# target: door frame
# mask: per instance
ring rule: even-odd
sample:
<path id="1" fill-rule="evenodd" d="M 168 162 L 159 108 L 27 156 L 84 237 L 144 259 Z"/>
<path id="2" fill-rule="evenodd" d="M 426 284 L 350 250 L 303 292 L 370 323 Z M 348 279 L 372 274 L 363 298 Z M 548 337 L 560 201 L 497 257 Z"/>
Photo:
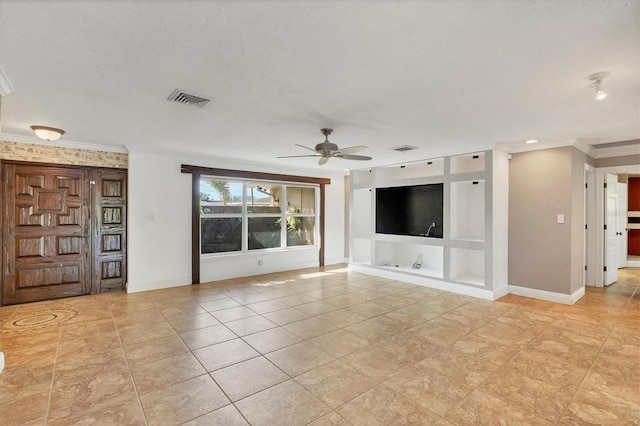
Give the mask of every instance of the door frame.
<path id="1" fill-rule="evenodd" d="M 590 286 L 596 286 L 596 263 L 595 259 L 596 255 L 595 245 L 596 241 L 596 205 L 595 201 L 596 187 L 596 169 L 592 166 L 585 163 L 585 185 L 584 212 L 585 236 L 583 248 L 583 252 L 585 269 L 583 279 L 583 285 Z"/>
<path id="2" fill-rule="evenodd" d="M 627 229 L 628 215 L 628 183 L 618 182 L 618 189 L 617 224 L 616 232 L 619 237 L 617 243 L 617 269 L 624 268 L 627 266 L 628 252 L 628 233 Z"/>
<path id="3" fill-rule="evenodd" d="M 607 270 L 604 273 L 604 278 L 603 285 L 607 286 L 615 283 L 618 279 L 617 268 L 618 270 L 618 258 L 617 260 L 618 250 L 617 225 L 619 200 L 618 193 L 618 174 L 609 173 L 604 176 L 605 180 L 604 197 L 604 207 L 603 218 L 605 221 L 603 232 L 604 252 L 604 266 Z"/>
<path id="4" fill-rule="evenodd" d="M 0 159 L 0 211 L 4 211 L 4 165 L 31 166 L 65 168 L 84 170 L 89 171 L 89 200 L 88 198 L 90 229 L 91 237 L 93 237 L 93 212 L 95 197 L 95 192 L 92 188 L 94 184 L 93 178 L 91 172 L 99 170 L 112 171 L 117 170 L 126 172 L 127 190 L 125 201 L 125 207 L 127 212 L 129 199 L 128 188 L 128 169 L 82 165 L 51 163 Z M 94 270 L 95 252 L 93 238 L 89 238 L 89 258 L 91 282 L 86 284 L 90 294 L 94 294 Z M 129 251 L 125 250 L 125 275 L 128 281 L 128 257 Z M 3 301 L 3 284 L 0 278 L 0 307 L 4 306 Z M 5 219 L 4 215 L 0 215 L 0 235 L 3 235 L 2 229 Z M 0 267 L 5 268 L 4 260 L 5 255 L 0 256 Z M 125 241 L 128 241 L 128 226 L 125 226 Z M 126 290 L 128 284 L 125 280 L 124 286 Z M 128 223 L 128 213 L 124 218 Z M 5 243 L 0 239 L 0 247 Z"/>
<path id="5" fill-rule="evenodd" d="M 596 168 L 596 183 L 595 187 L 596 211 L 596 239 L 595 250 L 596 254 L 595 273 L 595 281 L 596 287 L 604 287 L 604 250 L 606 249 L 604 239 L 604 177 L 607 173 L 626 174 L 636 174 L 640 173 L 640 165 L 631 165 L 627 166 L 617 166 Z"/>

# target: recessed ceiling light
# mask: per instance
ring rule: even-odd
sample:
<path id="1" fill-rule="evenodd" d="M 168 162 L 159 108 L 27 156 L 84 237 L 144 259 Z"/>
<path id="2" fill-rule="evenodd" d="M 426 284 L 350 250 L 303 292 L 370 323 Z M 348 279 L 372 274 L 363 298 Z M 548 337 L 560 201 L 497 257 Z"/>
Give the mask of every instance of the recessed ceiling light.
<path id="1" fill-rule="evenodd" d="M 526 144 L 533 144 L 539 142 L 539 140 L 535 139 L 530 139 L 525 141 Z"/>

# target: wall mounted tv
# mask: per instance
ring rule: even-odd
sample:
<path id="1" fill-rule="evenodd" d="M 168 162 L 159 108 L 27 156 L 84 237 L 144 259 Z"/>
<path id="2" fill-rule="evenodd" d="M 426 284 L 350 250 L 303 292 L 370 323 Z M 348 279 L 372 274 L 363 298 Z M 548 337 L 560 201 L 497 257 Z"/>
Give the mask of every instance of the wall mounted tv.
<path id="1" fill-rule="evenodd" d="M 411 186 L 376 188 L 376 233 L 443 238 L 443 183 Z"/>

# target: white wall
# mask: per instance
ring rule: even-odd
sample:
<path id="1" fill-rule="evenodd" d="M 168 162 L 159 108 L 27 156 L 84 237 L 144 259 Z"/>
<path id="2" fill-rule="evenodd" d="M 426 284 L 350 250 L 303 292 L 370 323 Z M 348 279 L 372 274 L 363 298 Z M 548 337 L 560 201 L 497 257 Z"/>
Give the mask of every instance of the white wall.
<path id="1" fill-rule="evenodd" d="M 229 162 L 228 160 L 193 158 L 143 153 L 132 151 L 129 155 L 128 248 L 128 292 L 135 292 L 191 284 L 191 175 L 180 173 L 181 164 L 230 169 L 331 178 L 331 184 L 325 186 L 325 265 L 346 261 L 344 250 L 345 229 L 344 218 L 344 177 L 342 173 L 329 173 L 319 169 L 306 170 L 265 168 L 259 165 Z M 300 248 L 288 251 L 264 251 L 242 255 L 226 255 L 201 259 L 201 278 L 202 282 L 274 272 L 318 265 L 318 248 Z M 258 260 L 263 260 L 263 266 L 258 266 Z"/>
<path id="2" fill-rule="evenodd" d="M 497 297 L 508 293 L 508 231 L 509 209 L 509 158 L 507 153 L 495 149 L 492 153 L 492 207 L 490 211 L 492 216 L 492 240 L 491 242 L 493 255 L 491 260 L 492 264 L 492 286 L 494 293 Z"/>
<path id="3" fill-rule="evenodd" d="M 191 174 L 181 174 L 179 159 L 166 156 L 132 152 L 129 154 L 128 195 L 128 292 L 134 292 L 169 287 L 191 283 Z"/>

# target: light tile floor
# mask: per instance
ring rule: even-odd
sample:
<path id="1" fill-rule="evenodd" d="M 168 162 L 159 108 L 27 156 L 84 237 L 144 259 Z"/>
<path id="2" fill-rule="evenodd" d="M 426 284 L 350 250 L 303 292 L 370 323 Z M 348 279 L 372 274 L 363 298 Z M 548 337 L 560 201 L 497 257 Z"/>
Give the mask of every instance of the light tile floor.
<path id="1" fill-rule="evenodd" d="M 572 307 L 509 295 L 495 303 L 348 271 L 342 265 L 133 294 L 113 293 L 0 308 L 0 349 L 6 356 L 6 369 L 0 376 L 0 421 L 1 425 L 38 424 L 67 425 L 71 424 L 226 425 L 351 425 L 434 424 L 443 425 L 492 424 L 639 424 L 640 414 L 640 268 L 620 270 L 620 281 L 605 289 L 586 288 L 586 295 Z"/>

